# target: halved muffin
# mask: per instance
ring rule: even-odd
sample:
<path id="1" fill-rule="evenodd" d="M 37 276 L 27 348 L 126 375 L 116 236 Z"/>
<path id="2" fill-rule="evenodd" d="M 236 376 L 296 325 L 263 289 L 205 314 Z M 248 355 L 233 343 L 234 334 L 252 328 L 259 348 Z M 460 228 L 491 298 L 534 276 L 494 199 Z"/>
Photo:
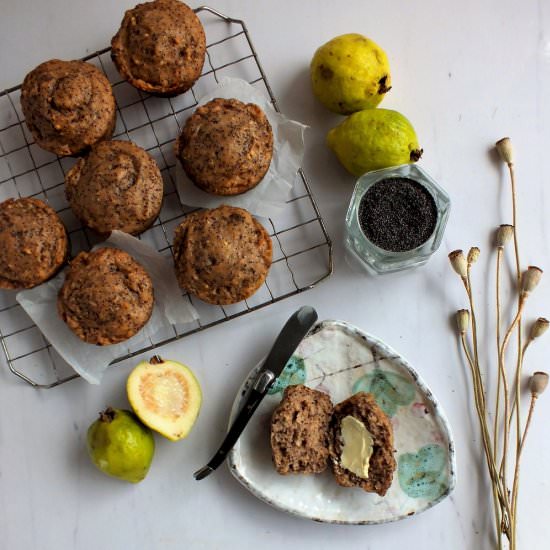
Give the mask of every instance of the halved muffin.
<path id="1" fill-rule="evenodd" d="M 391 485 L 396 467 L 393 445 L 393 430 L 390 420 L 377 404 L 373 394 L 360 392 L 335 406 L 329 429 L 329 448 L 333 472 L 337 483 L 345 487 L 359 487 L 368 492 L 373 492 L 383 497 Z M 351 447 L 352 451 L 349 458 L 345 455 L 347 446 Z M 361 453 L 354 452 L 361 447 Z"/>
<path id="2" fill-rule="evenodd" d="M 275 468 L 279 474 L 300 473 L 307 474 L 324 472 L 329 462 L 328 437 L 328 430 L 333 408 L 330 397 L 325 393 L 311 389 L 303 385 L 292 385 L 285 388 L 283 399 L 273 413 L 271 421 L 271 431 L 270 436 L 273 461 Z"/>

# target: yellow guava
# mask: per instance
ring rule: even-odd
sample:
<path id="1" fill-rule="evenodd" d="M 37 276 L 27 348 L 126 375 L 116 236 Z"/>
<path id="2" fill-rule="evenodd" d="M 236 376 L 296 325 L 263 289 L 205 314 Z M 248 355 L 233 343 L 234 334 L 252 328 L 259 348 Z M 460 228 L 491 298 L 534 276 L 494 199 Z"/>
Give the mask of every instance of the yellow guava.
<path id="1" fill-rule="evenodd" d="M 99 414 L 99 418 L 90 426 L 87 433 L 87 449 L 93 463 L 103 472 L 111 476 L 134 483 L 140 482 L 146 477 L 153 458 L 155 446 L 154 440 L 151 430 L 142 424 L 131 411 L 109 408 Z"/>
<path id="2" fill-rule="evenodd" d="M 313 91 L 318 100 L 329 109 L 334 112 L 342 114 L 349 114 L 362 110 L 376 107 L 391 88 L 391 79 L 388 59 L 383 49 L 370 39 L 360 34 L 346 34 L 334 38 L 319 48 L 313 56 L 310 67 L 310 73 Z"/>
<path id="3" fill-rule="evenodd" d="M 423 152 L 419 145 L 415 131 L 409 120 L 396 111 L 384 109 L 367 109 L 353 114 L 336 127 L 330 130 L 327 136 L 327 144 L 334 152 L 344 167 L 355 176 L 359 176 L 368 171 L 415 162 L 420 159 Z"/>
<path id="4" fill-rule="evenodd" d="M 177 362 L 154 357 L 149 362 L 143 361 L 134 368 L 127 380 L 127 395 L 133 409 L 143 423 L 167 438 L 174 441 L 184 438 L 188 435 L 198 416 L 202 400 L 202 394 L 199 382 L 191 370 L 186 366 Z"/>

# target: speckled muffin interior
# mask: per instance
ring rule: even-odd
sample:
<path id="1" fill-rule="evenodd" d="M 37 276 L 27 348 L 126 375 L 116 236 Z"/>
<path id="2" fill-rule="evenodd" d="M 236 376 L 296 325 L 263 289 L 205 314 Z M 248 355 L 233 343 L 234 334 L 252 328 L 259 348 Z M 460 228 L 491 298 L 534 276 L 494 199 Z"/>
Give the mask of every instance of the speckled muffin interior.
<path id="1" fill-rule="evenodd" d="M 191 214 L 176 228 L 174 242 L 175 267 L 178 280 L 181 287 L 208 303 L 223 305 L 236 303 L 250 297 L 265 281 L 272 259 L 272 242 L 267 230 L 244 209 L 227 206 L 221 206 L 215 209 L 198 211 Z"/>
<path id="2" fill-rule="evenodd" d="M 31 288 L 44 282 L 56 274 L 67 258 L 68 250 L 68 239 L 66 230 L 60 218 L 52 208 L 40 200 L 28 198 L 8 199 L 0 204 L 0 288 L 7 289 Z"/>
<path id="3" fill-rule="evenodd" d="M 21 90 L 21 104 L 26 123 L 36 142 L 42 148 L 59 155 L 73 155 L 79 153 L 99 141 L 110 138 L 114 130 L 116 119 L 115 101 L 109 81 L 102 72 L 91 64 L 80 61 L 64 61 L 54 59 L 41 64 L 25 77 Z"/>
<path id="4" fill-rule="evenodd" d="M 163 180 L 159 169 L 154 159 L 143 149 L 128 141 L 103 141 L 92 148 L 88 156 L 80 159 L 66 175 L 65 186 L 67 199 L 73 211 L 86 225 L 100 233 L 107 233 L 116 229 L 132 234 L 139 234 L 149 227 L 157 217 L 162 204 L 163 192 Z"/>
<path id="5" fill-rule="evenodd" d="M 146 92 L 169 96 L 182 93 L 189 89 L 200 76 L 204 62 L 206 49 L 206 39 L 202 24 L 191 8 L 179 0 L 157 0 L 147 3 L 139 4 L 130 10 L 126 11 L 119 30 L 112 40 L 111 56 L 121 75 L 134 86 Z"/>
<path id="6" fill-rule="evenodd" d="M 307 387 L 303 385 L 286 386 L 282 401 L 274 411 L 271 420 L 270 438 L 273 462 L 276 470 L 281 475 L 302 473 L 307 474 L 321 473 L 326 469 L 329 460 L 328 441 L 328 428 L 333 408 L 331 400 L 328 394 Z"/>
<path id="7" fill-rule="evenodd" d="M 368 492 L 374 492 L 383 497 L 391 485 L 396 465 L 394 454 L 393 430 L 390 420 L 378 405 L 372 393 L 359 392 L 335 406 L 329 429 L 329 448 L 333 472 L 336 482 L 340 485 L 346 487 L 359 487 Z M 369 475 L 367 479 L 363 479 L 344 467 L 340 461 L 342 452 L 341 429 L 341 421 L 349 415 L 362 422 L 373 438 L 373 453 L 369 462 Z"/>
<path id="8" fill-rule="evenodd" d="M 72 331 L 81 339 L 89 344 L 106 345 L 122 342 L 133 336 L 146 324 L 152 313 L 154 302 L 153 282 L 145 269 L 127 253 L 115 248 L 102 248 L 91 252 L 81 252 L 71 263 L 66 275 L 66 279 L 58 295 L 57 305 L 58 313 Z"/>
<path id="9" fill-rule="evenodd" d="M 246 104 L 236 99 L 218 99 L 213 100 L 198 108 L 187 121 L 175 145 L 176 154 L 189 178 L 200 188 L 207 192 L 219 195 L 234 195 L 242 193 L 254 187 L 262 180 L 269 168 L 273 154 L 273 134 L 271 126 L 264 113 L 256 104 Z"/>

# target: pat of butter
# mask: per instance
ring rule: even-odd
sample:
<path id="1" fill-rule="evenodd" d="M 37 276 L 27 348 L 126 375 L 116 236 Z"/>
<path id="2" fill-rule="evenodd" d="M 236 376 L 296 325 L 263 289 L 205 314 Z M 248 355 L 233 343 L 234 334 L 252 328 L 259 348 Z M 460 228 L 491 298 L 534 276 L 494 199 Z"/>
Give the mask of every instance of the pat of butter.
<path id="1" fill-rule="evenodd" d="M 352 416 L 348 414 L 341 422 L 341 435 L 343 443 L 343 447 L 340 461 L 342 466 L 350 471 L 359 477 L 366 479 L 369 473 L 369 464 L 373 451 L 373 440 L 372 436 L 363 423 Z"/>

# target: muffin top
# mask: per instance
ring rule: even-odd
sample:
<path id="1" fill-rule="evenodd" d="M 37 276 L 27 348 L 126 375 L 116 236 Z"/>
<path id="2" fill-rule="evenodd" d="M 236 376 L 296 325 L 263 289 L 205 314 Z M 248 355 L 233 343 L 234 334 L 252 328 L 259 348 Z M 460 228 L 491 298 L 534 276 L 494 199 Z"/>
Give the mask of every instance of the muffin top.
<path id="1" fill-rule="evenodd" d="M 109 81 L 101 71 L 91 64 L 80 61 L 65 61 L 54 59 L 40 64 L 25 77 L 21 90 L 21 105 L 27 125 L 38 145 L 44 149 L 59 155 L 74 155 L 103 139 L 109 138 L 113 132 L 116 118 L 115 101 Z"/>
<path id="2" fill-rule="evenodd" d="M 135 335 L 148 321 L 153 310 L 154 298 L 152 280 L 144 268 L 126 252 L 115 248 L 102 248 L 91 252 L 81 252 L 70 264 L 65 281 L 58 295 L 57 306 L 59 315 L 79 338 L 88 343 L 102 345 L 119 343 Z"/>
<path id="3" fill-rule="evenodd" d="M 22 198 L 18 199 L 8 199 L 0 204 L 0 288 L 7 289 L 31 288 L 42 283 L 52 277 L 64 263 L 68 253 L 68 240 L 65 228 L 60 218 L 50 206 L 39 200 L 32 198 Z"/>
<path id="4" fill-rule="evenodd" d="M 134 86 L 144 91 L 161 95 L 175 95 L 188 90 L 199 77 L 204 63 L 206 47 L 206 39 L 202 24 L 191 8 L 179 0 L 156 0 L 151 2 L 140 4 L 125 12 L 120 28 L 112 40 L 111 56 L 121 75 Z"/>
<path id="5" fill-rule="evenodd" d="M 270 123 L 262 110 L 256 104 L 246 104 L 236 99 L 225 99 L 217 98 L 199 107 L 187 121 L 176 143 L 176 154 L 189 178 L 200 188 L 208 192 L 219 195 L 234 195 L 242 193 L 254 187 L 262 180 L 269 168 L 273 153 L 273 135 Z"/>
<path id="6" fill-rule="evenodd" d="M 203 210 L 192 213 L 176 228 L 174 242 L 175 269 L 180 286 L 208 303 L 224 305 L 239 302 L 251 296 L 265 281 L 272 259 L 272 242 L 267 230 L 244 209 L 224 205 L 211 210 Z"/>
<path id="7" fill-rule="evenodd" d="M 155 161 L 146 151 L 129 141 L 103 141 L 93 147 L 88 156 L 79 160 L 66 175 L 65 182 L 67 199 L 76 216 L 82 220 L 84 224 L 101 233 L 107 233 L 116 229 L 132 234 L 141 233 L 151 225 L 157 216 L 162 205 L 163 191 L 163 180 L 159 169 Z"/>

